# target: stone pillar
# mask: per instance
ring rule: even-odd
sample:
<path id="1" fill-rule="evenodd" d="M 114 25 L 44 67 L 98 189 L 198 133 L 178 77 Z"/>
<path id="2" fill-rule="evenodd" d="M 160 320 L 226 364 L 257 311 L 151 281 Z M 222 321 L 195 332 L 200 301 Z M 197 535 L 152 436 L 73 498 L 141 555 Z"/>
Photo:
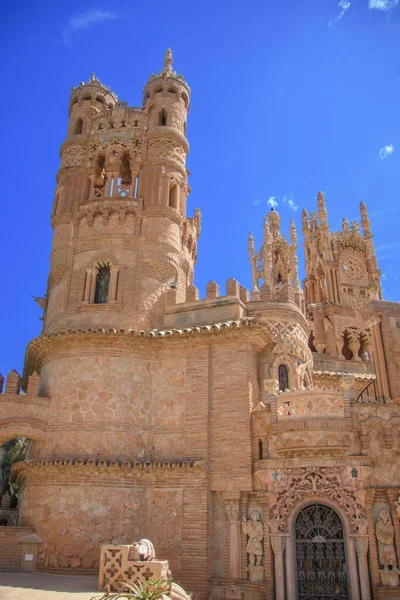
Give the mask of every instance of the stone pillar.
<path id="1" fill-rule="evenodd" d="M 288 534 L 271 534 L 270 539 L 272 548 L 274 553 L 275 573 L 275 600 L 285 600 L 285 590 L 284 567 L 284 553 L 286 545 Z"/>
<path id="2" fill-rule="evenodd" d="M 241 534 L 240 513 L 240 499 L 226 499 L 224 506 L 229 525 L 228 536 L 228 577 L 231 579 L 241 579 Z"/>
<path id="3" fill-rule="evenodd" d="M 354 540 L 355 548 L 357 556 L 359 579 L 361 590 L 361 600 L 371 600 L 371 593 L 369 575 L 368 561 L 367 557 L 368 553 L 369 540 L 367 535 L 355 535 L 351 536 Z"/>

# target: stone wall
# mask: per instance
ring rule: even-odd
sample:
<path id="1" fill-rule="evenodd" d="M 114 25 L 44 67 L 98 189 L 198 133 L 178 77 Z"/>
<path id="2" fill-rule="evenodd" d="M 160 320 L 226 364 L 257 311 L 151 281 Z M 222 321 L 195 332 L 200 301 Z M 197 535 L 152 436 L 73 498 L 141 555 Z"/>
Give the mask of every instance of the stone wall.
<path id="1" fill-rule="evenodd" d="M 62 465 L 55 464 L 45 465 L 19 463 L 16 470 L 24 481 L 21 493 L 20 521 L 25 527 L 35 523 L 36 532 L 43 540 L 38 556 L 37 568 L 46 572 L 83 574 L 96 573 L 99 565 L 100 549 L 101 544 L 129 544 L 141 538 L 152 539 L 158 558 L 169 560 L 174 578 L 188 589 L 204 594 L 206 585 L 208 553 L 208 494 L 204 469 L 195 466 L 150 464 L 146 467 L 126 465 L 120 467 L 116 464 L 106 466 L 86 464 Z"/>

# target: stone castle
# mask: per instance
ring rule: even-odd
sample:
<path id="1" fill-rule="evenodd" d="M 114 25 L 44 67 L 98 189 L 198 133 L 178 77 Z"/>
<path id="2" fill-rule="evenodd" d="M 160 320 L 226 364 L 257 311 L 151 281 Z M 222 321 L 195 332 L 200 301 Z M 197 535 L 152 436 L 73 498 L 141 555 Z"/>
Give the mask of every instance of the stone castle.
<path id="1" fill-rule="evenodd" d="M 19 436 L 31 439 L 27 460 L 14 465 L 13 476 L 20 487 L 19 526 L 32 527 L 41 539 L 37 568 L 50 573 L 97 573 L 101 544 L 129 544 L 143 536 L 153 540 L 158 556 L 169 560 L 174 577 L 197 598 L 219 600 L 371 599 L 400 598 L 400 303 L 382 301 L 380 279 L 367 209 L 361 202 L 361 223 L 344 220 L 341 232 L 330 232 L 324 195 L 319 191 L 316 212 L 302 211 L 306 272 L 303 292 L 298 278 L 296 229 L 292 222 L 289 241 L 280 233 L 280 216 L 274 209 L 265 217 L 262 247 L 257 251 L 251 233 L 248 243 L 253 285 L 251 292 L 230 278 L 222 295 L 216 282 L 208 282 L 205 299 L 200 299 L 193 277 L 201 222 L 200 210 L 187 217 L 188 179 L 186 125 L 191 92 L 183 77 L 173 70 L 171 50 L 167 51 L 162 72 L 150 76 L 143 92 L 143 107 L 129 107 L 94 76 L 71 91 L 68 133 L 61 147 L 61 160 L 51 218 L 54 231 L 47 295 L 39 301 L 44 309 L 43 332 L 27 346 L 23 376 L 10 372 L 0 399 L 0 444 Z M 110 561 L 110 569 L 116 574 L 121 565 Z"/>

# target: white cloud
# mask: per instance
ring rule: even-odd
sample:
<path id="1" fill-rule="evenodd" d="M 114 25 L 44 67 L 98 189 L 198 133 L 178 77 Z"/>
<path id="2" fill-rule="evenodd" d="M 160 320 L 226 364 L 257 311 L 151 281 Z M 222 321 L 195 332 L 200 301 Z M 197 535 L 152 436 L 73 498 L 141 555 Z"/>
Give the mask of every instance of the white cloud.
<path id="1" fill-rule="evenodd" d="M 383 11 L 387 11 L 393 8 L 398 4 L 399 0 L 369 0 L 368 6 L 370 9 L 374 9 Z"/>
<path id="2" fill-rule="evenodd" d="M 386 160 L 394 151 L 394 147 L 391 143 L 390 145 L 386 145 L 381 148 L 378 155 L 381 160 Z"/>
<path id="3" fill-rule="evenodd" d="M 299 207 L 298 206 L 294 201 L 294 197 L 293 194 L 288 194 L 284 196 L 283 195 L 282 201 L 288 205 L 291 210 L 296 211 L 297 211 Z"/>
<path id="4" fill-rule="evenodd" d="M 277 207 L 278 205 L 277 197 L 275 196 L 270 196 L 268 200 L 268 204 L 273 208 Z"/>
<path id="5" fill-rule="evenodd" d="M 338 4 L 339 10 L 340 8 L 340 13 L 329 21 L 329 27 L 331 27 L 341 20 L 344 15 L 350 7 L 352 3 L 348 0 L 340 0 Z"/>
<path id="6" fill-rule="evenodd" d="M 68 46 L 70 43 L 70 35 L 78 31 L 86 30 L 95 25 L 106 21 L 118 19 L 121 17 L 114 12 L 109 10 L 93 9 L 74 17 L 71 17 L 66 27 L 63 32 L 63 37 L 64 41 Z"/>
<path id="7" fill-rule="evenodd" d="M 253 206 L 259 206 L 261 204 L 261 200 L 259 199 L 255 200 L 254 200 L 253 204 L 255 205 Z"/>

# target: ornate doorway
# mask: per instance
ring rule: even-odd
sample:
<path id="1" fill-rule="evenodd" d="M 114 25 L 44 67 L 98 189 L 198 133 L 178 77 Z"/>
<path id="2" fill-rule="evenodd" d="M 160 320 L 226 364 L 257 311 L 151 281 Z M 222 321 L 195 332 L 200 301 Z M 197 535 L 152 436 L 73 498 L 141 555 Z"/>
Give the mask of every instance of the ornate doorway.
<path id="1" fill-rule="evenodd" d="M 345 534 L 343 524 L 335 511 L 327 506 L 319 504 L 312 504 L 304 508 L 297 517 L 295 524 L 296 563 L 297 589 L 297 600 L 348 600 L 348 593 L 347 572 L 345 550 Z"/>

